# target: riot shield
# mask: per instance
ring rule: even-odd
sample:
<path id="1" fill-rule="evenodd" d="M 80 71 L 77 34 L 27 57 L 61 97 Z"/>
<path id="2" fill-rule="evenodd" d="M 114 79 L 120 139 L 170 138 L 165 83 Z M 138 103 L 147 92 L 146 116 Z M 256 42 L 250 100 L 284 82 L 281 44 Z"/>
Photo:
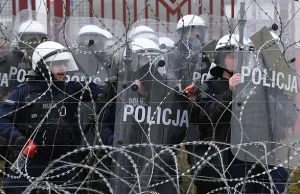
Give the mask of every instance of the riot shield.
<path id="1" fill-rule="evenodd" d="M 176 53 L 173 57 L 173 61 L 172 63 L 174 67 L 174 73 L 176 78 L 181 81 L 182 88 L 186 88 L 192 81 L 199 87 L 207 77 L 210 66 L 214 59 L 214 49 L 215 51 L 217 41 L 223 36 L 232 32 L 235 28 L 235 20 L 223 17 L 217 16 L 213 16 L 207 17 L 201 16 L 204 20 L 207 27 L 204 37 L 205 40 L 203 45 L 198 39 L 189 38 L 187 40 L 188 35 L 177 35 L 178 41 L 176 45 L 177 46 Z"/>
<path id="2" fill-rule="evenodd" d="M 88 81 L 93 81 L 96 83 L 103 83 L 110 76 L 116 73 L 117 65 L 119 61 L 119 56 L 120 48 L 123 43 L 121 40 L 125 32 L 125 27 L 120 21 L 100 18 L 86 17 L 70 17 L 60 25 L 64 27 L 63 28 L 60 33 L 60 42 L 70 48 L 77 63 L 81 70 L 80 75 L 76 74 L 67 76 L 67 81 L 72 81 L 76 80 L 81 81 L 87 80 Z"/>
<path id="3" fill-rule="evenodd" d="M 230 18 L 222 16 L 212 15 L 205 14 L 201 15 L 201 17 L 205 22 L 207 29 L 206 31 L 204 45 L 208 43 L 212 40 L 214 39 L 218 41 L 220 38 L 228 34 L 231 34 L 237 30 L 237 20 L 233 18 Z"/>
<path id="4" fill-rule="evenodd" d="M 3 21 L 0 27 L 0 57 L 4 57 L 8 52 L 10 48 L 11 40 L 13 32 L 13 27 L 15 19 L 15 15 L 14 17 L 13 15 L 11 19 L 7 21 Z"/>
<path id="5" fill-rule="evenodd" d="M 183 140 L 185 132 L 188 126 L 188 113 L 182 102 L 181 95 L 177 91 L 176 84 L 176 80 L 172 77 L 171 68 L 165 68 L 166 72 L 160 71 L 159 68 L 169 65 L 164 61 L 164 55 L 155 42 L 146 38 L 135 38 L 126 49 L 124 56 L 123 72 L 119 75 L 118 98 L 116 108 L 116 117 L 114 133 L 114 147 L 112 177 L 113 193 L 137 193 L 151 191 L 155 191 L 159 193 L 159 187 L 167 186 L 174 193 L 179 193 L 179 176 L 176 172 L 176 160 L 177 150 L 171 146 L 179 143 Z"/>
<path id="6" fill-rule="evenodd" d="M 125 32 L 125 27 L 120 21 L 100 18 L 86 17 L 68 17 L 67 21 L 62 21 L 63 29 L 60 31 L 59 38 L 60 42 L 68 47 L 72 53 L 79 69 L 77 72 L 69 72 L 66 78 L 66 82 L 73 81 L 77 81 L 89 83 L 93 82 L 102 85 L 111 77 L 116 75 L 118 71 L 120 59 L 121 45 L 123 44 L 121 41 L 122 37 Z M 95 131 L 95 118 L 99 115 L 103 105 L 98 104 L 94 104 L 91 102 L 82 102 L 78 108 L 80 109 L 80 124 L 81 128 L 85 134 L 85 138 L 82 138 L 81 146 L 92 145 L 99 141 L 97 133 L 101 131 Z"/>
<path id="7" fill-rule="evenodd" d="M 140 38 L 140 37 L 149 39 L 153 41 L 158 44 L 159 44 L 159 38 L 161 37 L 165 37 L 166 33 L 167 34 L 172 36 L 176 30 L 176 25 L 173 23 L 162 21 L 161 21 L 150 19 L 141 18 L 135 22 L 130 26 L 130 31 L 127 38 L 131 39 Z M 174 39 L 174 35 L 173 37 L 167 37 L 172 39 Z"/>
<path id="8" fill-rule="evenodd" d="M 16 15 L 13 26 L 10 28 L 4 28 L 4 26 L 0 27 L 2 28 L 4 34 L 9 34 L 9 39 L 5 44 L 9 45 L 9 50 L 1 60 L 1 86 L 1 101 L 5 99 L 15 87 L 25 81 L 25 75 L 32 69 L 31 62 L 31 58 L 34 50 L 37 45 L 45 38 L 52 39 L 49 32 L 51 31 L 55 34 L 51 25 L 51 21 L 55 20 L 57 21 L 60 19 L 54 17 L 50 18 L 50 16 L 46 14 L 40 13 L 30 10 L 22 10 Z"/>
<path id="9" fill-rule="evenodd" d="M 255 52 L 248 52 L 244 51 L 236 52 L 235 58 L 241 59 L 237 65 L 238 71 L 241 75 L 241 83 L 234 92 L 232 106 L 233 110 L 232 121 L 231 143 L 233 144 L 232 152 L 240 160 L 252 162 L 260 164 L 291 166 L 298 165 L 299 158 L 295 149 L 299 148 L 299 144 L 294 136 L 292 130 L 296 123 L 298 116 L 296 97 L 298 93 L 298 77 L 295 71 L 295 61 L 290 57 L 299 55 L 299 49 L 294 48 L 290 48 L 284 51 L 277 39 L 273 37 L 266 26 L 252 35 L 250 38 L 255 48 Z"/>

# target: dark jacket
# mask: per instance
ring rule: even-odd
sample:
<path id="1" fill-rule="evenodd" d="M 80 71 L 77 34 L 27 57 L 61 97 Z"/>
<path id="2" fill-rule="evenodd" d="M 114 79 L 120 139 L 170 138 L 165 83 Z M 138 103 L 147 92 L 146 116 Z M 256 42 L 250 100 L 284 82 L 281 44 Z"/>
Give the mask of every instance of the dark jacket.
<path id="1" fill-rule="evenodd" d="M 67 131 L 70 133 L 73 144 L 78 145 L 78 139 L 80 142 L 80 131 L 78 131 L 77 114 L 77 108 L 79 100 L 84 101 L 90 101 L 90 94 L 87 90 L 81 99 L 82 92 L 80 91 L 83 87 L 83 83 L 77 82 L 72 82 L 60 84 L 59 88 L 63 91 L 59 91 L 55 86 L 51 86 L 52 93 L 48 88 L 48 84 L 44 81 L 39 81 L 35 84 L 23 84 L 18 86 L 4 102 L 2 107 L 0 110 L 0 135 L 8 140 L 11 144 L 17 136 L 22 135 L 37 141 L 38 144 L 42 144 L 41 147 L 49 147 L 51 139 L 54 145 L 70 144 L 64 135 L 59 133 Z M 102 92 L 102 87 L 92 83 L 89 86 L 92 92 L 92 97 L 95 98 Z M 65 151 L 58 150 L 59 154 L 57 155 L 65 154 Z M 39 123 L 44 123 L 39 127 L 38 128 Z M 59 130 L 61 125 L 63 129 Z M 71 130 L 63 130 L 67 128 Z M 53 104 L 58 105 L 53 107 Z M 28 99 L 30 95 L 31 100 Z M 64 105 L 65 110 L 62 109 Z M 43 140 L 39 139 L 41 136 Z M 37 131 L 34 130 L 38 127 Z M 65 112 L 65 116 L 62 116 Z M 52 131 L 53 128 L 55 132 Z"/>
<path id="2" fill-rule="evenodd" d="M 205 193 L 217 188 L 224 186 L 221 181 L 212 181 L 211 179 L 220 178 L 219 173 L 223 172 L 222 168 L 228 164 L 228 151 L 218 153 L 220 152 L 214 147 L 207 144 L 213 140 L 213 145 L 217 145 L 219 150 L 223 150 L 227 147 L 224 143 L 230 143 L 230 134 L 231 108 L 230 103 L 232 99 L 232 92 L 229 88 L 229 83 L 228 79 L 220 78 L 213 78 L 204 82 L 201 86 L 201 95 L 196 99 L 198 106 L 193 106 L 191 113 L 192 116 L 189 122 L 198 123 L 200 134 L 199 142 L 202 144 L 193 145 L 192 152 L 198 156 L 189 156 L 189 163 L 193 166 L 198 164 L 196 163 L 203 160 L 199 159 L 202 157 L 211 164 L 203 164 L 197 173 L 197 176 L 201 176 L 201 179 L 208 179 L 205 181 L 200 181 L 196 178 L 195 184 L 205 184 L 201 188 Z M 195 173 L 193 170 L 192 175 Z"/>

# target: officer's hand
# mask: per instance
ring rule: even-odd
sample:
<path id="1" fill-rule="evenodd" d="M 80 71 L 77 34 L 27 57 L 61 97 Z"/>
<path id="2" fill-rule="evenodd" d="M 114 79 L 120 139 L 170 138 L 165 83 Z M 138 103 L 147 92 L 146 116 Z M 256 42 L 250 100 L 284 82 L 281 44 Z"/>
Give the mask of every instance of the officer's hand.
<path id="1" fill-rule="evenodd" d="M 99 99 L 97 99 L 101 101 L 105 99 L 107 101 L 108 101 L 115 97 L 117 93 L 117 81 L 118 81 L 116 76 L 112 76 L 114 77 L 110 77 L 108 81 L 107 80 L 103 86 L 102 92 L 103 93 L 99 95 Z"/>
<path id="2" fill-rule="evenodd" d="M 184 89 L 184 95 L 185 95 L 191 99 L 193 101 L 195 101 L 198 96 L 199 96 L 200 92 L 199 88 L 196 86 L 194 82 L 193 83 Z"/>
<path id="3" fill-rule="evenodd" d="M 135 84 L 138 86 L 138 91 L 142 96 L 147 97 L 148 95 L 148 93 L 142 84 L 139 80 L 135 80 L 134 83 Z"/>
<path id="4" fill-rule="evenodd" d="M 14 162 L 17 158 L 22 149 L 26 143 L 27 142 L 27 138 L 24 136 L 19 136 L 15 138 L 10 146 L 10 153 L 9 160 L 10 162 Z"/>
<path id="5" fill-rule="evenodd" d="M 234 74 L 229 80 L 229 86 L 230 90 L 234 91 L 237 85 L 239 85 L 241 82 L 241 74 Z"/>

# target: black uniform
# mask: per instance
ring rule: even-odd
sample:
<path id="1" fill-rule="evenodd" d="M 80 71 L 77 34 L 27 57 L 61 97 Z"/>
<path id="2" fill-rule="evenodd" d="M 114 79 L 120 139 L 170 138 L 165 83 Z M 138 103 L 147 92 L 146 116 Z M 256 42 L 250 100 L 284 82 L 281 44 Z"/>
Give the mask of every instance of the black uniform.
<path id="1" fill-rule="evenodd" d="M 55 82 L 49 89 L 46 81 L 37 81 L 35 80 L 23 85 L 18 86 L 4 102 L 0 112 L 0 135 L 8 140 L 12 145 L 20 137 L 25 137 L 34 141 L 38 147 L 38 152 L 34 158 L 27 166 L 27 171 L 30 176 L 40 176 L 44 169 L 48 166 L 49 162 L 60 157 L 70 151 L 75 149 L 75 146 L 80 144 L 81 137 L 77 121 L 77 105 L 82 93 L 80 91 L 83 87 L 85 83 L 75 82 Z M 18 179 L 13 179 L 8 177 L 4 180 L 3 187 L 7 193 L 21 193 L 29 183 L 25 176 Z M 92 92 L 92 96 L 95 100 L 99 94 L 103 92 L 101 86 L 91 83 L 89 86 Z M 67 181 L 74 177 L 74 171 L 70 172 L 51 181 Z M 86 90 L 81 100 L 86 101 L 90 101 L 90 94 Z M 16 159 L 16 155 L 19 151 L 11 150 L 11 162 Z M 64 172 L 69 168 L 64 168 L 53 174 L 58 174 Z M 59 162 L 53 166 L 56 167 L 63 165 Z M 65 158 L 64 161 L 69 161 L 69 158 Z M 14 187 L 10 188 L 12 186 L 19 186 L 18 188 Z M 22 147 L 23 145 L 18 145 Z"/>
<path id="2" fill-rule="evenodd" d="M 225 187 L 225 183 L 221 179 L 221 175 L 231 162 L 233 162 L 225 174 L 227 179 L 231 179 L 244 177 L 248 177 L 259 174 L 265 171 L 260 165 L 256 165 L 251 174 L 247 173 L 252 167 L 253 163 L 241 161 L 237 159 L 235 159 L 231 151 L 223 151 L 227 147 L 225 144 L 230 144 L 231 130 L 231 119 L 232 115 L 230 102 L 232 101 L 232 92 L 229 88 L 229 80 L 224 78 L 213 78 L 206 81 L 201 87 L 201 94 L 197 101 L 197 102 L 202 108 L 202 109 L 195 107 L 193 115 L 197 115 L 196 119 L 199 123 L 199 129 L 201 134 L 200 139 L 202 141 L 213 141 L 213 143 L 219 147 L 220 153 L 216 155 L 212 155 L 219 152 L 214 147 L 206 145 L 201 145 L 197 146 L 195 151 L 200 158 L 207 152 L 204 158 L 213 166 L 207 164 L 202 166 L 197 175 L 202 179 L 195 182 L 199 194 L 206 193 L 218 188 Z M 282 166 L 277 169 L 270 172 L 277 190 L 281 193 L 284 191 L 286 182 L 288 178 L 288 174 Z M 251 183 L 247 183 L 245 187 L 241 184 L 237 189 L 239 192 L 254 193 L 270 193 L 270 190 L 259 184 Z M 259 182 L 268 182 L 267 185 L 270 186 L 268 175 L 267 174 L 258 176 L 253 179 Z M 230 181 L 232 182 L 227 182 L 232 188 L 243 181 Z M 227 193 L 227 190 L 222 190 L 221 193 Z M 211 159 L 207 160 L 209 156 Z M 273 168 L 271 165 L 269 169 Z M 199 157 L 198 161 L 201 161 Z"/>
<path id="3" fill-rule="evenodd" d="M 116 116 L 114 133 L 113 137 L 114 146 L 118 147 L 145 143 L 145 146 L 136 146 L 126 149 L 137 166 L 138 171 L 141 184 L 141 191 L 147 191 L 152 190 L 161 193 L 176 193 L 181 188 L 177 188 L 177 183 L 181 181 L 180 174 L 177 178 L 176 160 L 177 150 L 170 147 L 172 146 L 181 143 L 185 136 L 188 125 L 188 113 L 187 109 L 182 101 L 188 101 L 182 95 L 177 93 L 176 80 L 165 74 L 161 74 L 157 71 L 152 69 L 153 77 L 148 70 L 150 65 L 145 65 L 136 72 L 133 72 L 128 76 L 128 80 L 139 80 L 145 93 L 133 90 L 129 88 L 121 95 L 116 107 Z M 133 176 L 136 174 L 134 169 L 126 156 L 120 153 L 113 154 L 113 158 L 131 174 L 125 172 L 117 166 L 114 166 L 113 171 L 117 175 L 135 185 L 131 187 L 119 181 L 115 182 L 114 188 L 114 192 L 118 192 L 122 189 L 125 194 L 132 189 L 138 190 L 137 179 Z M 107 137 L 107 142 L 110 142 L 111 132 L 106 131 Z M 170 181 L 165 183 L 166 179 Z M 174 91 L 168 87 L 172 87 Z"/>

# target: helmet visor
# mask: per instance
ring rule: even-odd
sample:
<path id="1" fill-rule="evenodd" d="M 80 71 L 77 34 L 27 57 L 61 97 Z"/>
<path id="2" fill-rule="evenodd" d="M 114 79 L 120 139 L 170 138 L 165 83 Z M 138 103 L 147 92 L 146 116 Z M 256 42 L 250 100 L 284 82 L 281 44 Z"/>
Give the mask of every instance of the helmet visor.
<path id="1" fill-rule="evenodd" d="M 20 44 L 19 42 L 19 47 L 21 50 L 25 50 L 27 55 L 31 57 L 33 53 L 35 48 L 39 45 L 42 39 L 43 38 L 47 36 L 44 34 L 22 34 Z"/>
<path id="2" fill-rule="evenodd" d="M 157 66 L 157 63 L 161 60 L 163 60 L 163 55 L 162 57 L 161 53 L 155 52 L 148 52 L 146 53 L 136 53 L 131 55 L 132 59 L 132 71 L 137 71 L 144 66 L 149 63 L 152 65 Z"/>
<path id="3" fill-rule="evenodd" d="M 77 38 L 77 42 L 80 47 L 79 49 L 88 50 L 90 49 L 92 51 L 97 51 L 105 49 L 107 45 L 107 38 L 104 36 L 97 34 L 83 34 L 85 35 L 81 35 Z"/>
<path id="4" fill-rule="evenodd" d="M 51 66 L 56 65 L 65 65 L 66 67 L 66 71 L 77 71 L 78 69 L 78 68 L 74 59 L 71 53 L 67 51 L 59 53 L 58 53 L 48 57 L 48 58 L 45 59 L 46 64 L 51 68 Z"/>

